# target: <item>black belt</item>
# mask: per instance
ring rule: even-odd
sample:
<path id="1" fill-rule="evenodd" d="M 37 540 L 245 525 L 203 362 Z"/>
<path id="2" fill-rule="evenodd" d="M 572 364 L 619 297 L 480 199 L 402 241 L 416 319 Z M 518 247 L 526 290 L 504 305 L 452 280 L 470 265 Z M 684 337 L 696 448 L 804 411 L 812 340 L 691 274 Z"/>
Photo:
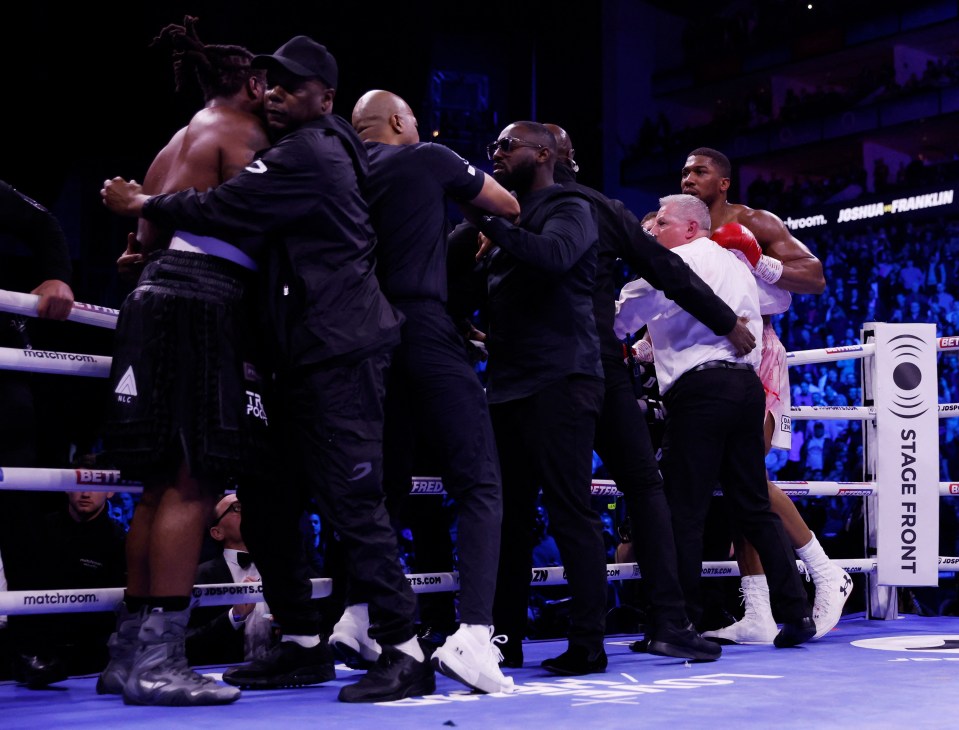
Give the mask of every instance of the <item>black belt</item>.
<path id="1" fill-rule="evenodd" d="M 719 360 L 712 360 L 700 364 L 690 369 L 688 372 L 696 372 L 704 370 L 719 368 L 737 370 L 754 370 L 753 366 L 747 363 L 735 362 Z"/>

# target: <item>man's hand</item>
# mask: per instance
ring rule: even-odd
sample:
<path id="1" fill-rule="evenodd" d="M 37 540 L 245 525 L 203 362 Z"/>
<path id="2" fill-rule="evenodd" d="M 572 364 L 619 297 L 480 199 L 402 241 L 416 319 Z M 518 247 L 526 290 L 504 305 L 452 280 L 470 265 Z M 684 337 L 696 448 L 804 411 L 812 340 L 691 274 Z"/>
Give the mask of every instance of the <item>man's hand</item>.
<path id="1" fill-rule="evenodd" d="M 737 356 L 744 356 L 753 350 L 756 346 L 756 340 L 746 324 L 750 321 L 747 317 L 739 317 L 733 329 L 726 336 L 735 349 Z"/>
<path id="2" fill-rule="evenodd" d="M 121 177 L 117 177 L 103 181 L 104 185 L 100 192 L 104 205 L 114 213 L 131 217 L 139 216 L 145 202 L 149 196 L 143 194 L 141 185 L 134 180 L 128 182 Z"/>
<path id="3" fill-rule="evenodd" d="M 243 621 L 252 613 L 255 608 L 255 603 L 249 603 L 245 604 L 237 604 L 233 605 L 232 610 L 233 616 L 236 621 Z M 246 576 L 242 582 L 258 582 L 260 581 L 252 576 Z"/>
<path id="4" fill-rule="evenodd" d="M 482 261 L 489 253 L 495 244 L 484 234 L 480 232 L 478 235 L 478 250 L 475 258 L 477 262 Z"/>
<path id="5" fill-rule="evenodd" d="M 74 295 L 69 285 L 59 280 L 45 280 L 30 293 L 39 296 L 37 316 L 44 319 L 65 320 L 71 312 L 74 302 Z"/>
<path id="6" fill-rule="evenodd" d="M 131 232 L 127 238 L 127 248 L 116 261 L 119 277 L 124 281 L 130 284 L 135 284 L 138 280 L 143 269 L 145 262 L 143 251 L 143 246 L 137 238 L 135 233 Z"/>

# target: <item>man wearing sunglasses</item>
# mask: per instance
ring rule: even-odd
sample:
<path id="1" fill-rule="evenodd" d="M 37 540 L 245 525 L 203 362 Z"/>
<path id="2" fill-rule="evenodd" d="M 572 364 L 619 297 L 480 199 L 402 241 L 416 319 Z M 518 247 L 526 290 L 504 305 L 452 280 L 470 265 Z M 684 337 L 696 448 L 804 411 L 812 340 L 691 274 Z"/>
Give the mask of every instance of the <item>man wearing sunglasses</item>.
<path id="1" fill-rule="evenodd" d="M 650 605 L 644 647 L 655 654 L 705 661 L 717 659 L 721 653 L 719 645 L 701 638 L 689 623 L 677 571 L 677 558 L 667 501 L 647 422 L 638 406 L 629 374 L 623 363 L 623 346 L 614 329 L 617 276 L 624 261 L 634 275 L 645 279 L 709 327 L 716 335 L 725 335 L 738 353 L 744 354 L 755 348 L 756 340 L 746 325 L 739 321 L 732 309 L 675 253 L 657 243 L 621 201 L 613 200 L 576 181 L 577 166 L 570 137 L 561 126 L 546 124 L 557 140 L 558 156 L 555 177 L 563 186 L 587 196 L 593 203 L 598 215 L 600 242 L 593 310 L 600 339 L 606 391 L 596 433 L 595 449 L 623 493 L 631 523 L 635 526 L 636 554 L 648 592 Z"/>
<path id="2" fill-rule="evenodd" d="M 338 73 L 336 61 L 326 48 L 307 36 L 296 36 L 271 55 L 255 57 L 254 66 L 267 69 L 266 117 L 276 143 L 229 182 L 206 192 L 195 190 L 149 198 L 121 179 L 106 182 L 103 194 L 107 202 L 165 225 L 184 225 L 199 233 L 229 235 L 260 261 L 266 289 L 264 305 L 277 396 L 268 414 L 279 452 L 273 484 L 249 479 L 239 485 L 239 495 L 246 509 L 243 532 L 263 579 L 265 598 L 283 632 L 282 640 L 266 657 L 225 671 L 224 682 L 246 688 L 282 688 L 320 683 L 335 678 L 332 653 L 322 637 L 298 522 L 310 497 L 320 509 L 321 518 L 341 537 L 350 583 L 370 598 L 371 637 L 384 648 L 379 661 L 356 683 L 341 688 L 339 699 L 346 702 L 388 701 L 435 691 L 435 676 L 414 633 L 416 601 L 399 561 L 396 535 L 386 511 L 382 484 L 382 454 L 384 382 L 391 351 L 399 341 L 402 316 L 387 302 L 374 275 L 374 234 L 360 189 L 367 175 L 367 152 L 350 124 L 332 112 Z"/>
<path id="3" fill-rule="evenodd" d="M 592 306 L 592 293 L 597 251 L 597 227 L 589 201 L 553 183 L 556 142 L 549 130 L 537 122 L 523 121 L 508 125 L 488 148 L 495 179 L 518 196 L 522 212 L 519 225 L 500 217 L 483 217 L 479 226 L 484 234 L 477 257 L 484 262 L 487 283 L 487 394 L 500 461 L 503 483 L 503 521 L 501 550 L 493 614 L 496 633 L 508 637 L 502 649 L 505 666 L 522 667 L 532 564 L 532 534 L 537 496 L 540 488 L 567 575 L 572 596 L 568 651 L 541 664 L 555 674 L 578 675 L 605 671 L 607 660 L 603 645 L 607 593 L 604 543 L 599 518 L 591 505 L 592 448 L 595 422 L 602 402 L 603 378 Z M 477 247 L 476 229 L 467 225 L 454 230 L 452 245 Z"/>

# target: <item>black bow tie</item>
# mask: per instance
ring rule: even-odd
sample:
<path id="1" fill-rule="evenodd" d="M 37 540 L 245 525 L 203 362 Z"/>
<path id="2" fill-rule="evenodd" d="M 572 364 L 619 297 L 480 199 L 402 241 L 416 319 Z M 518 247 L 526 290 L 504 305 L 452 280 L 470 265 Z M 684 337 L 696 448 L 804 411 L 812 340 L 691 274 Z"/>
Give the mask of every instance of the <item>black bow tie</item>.
<path id="1" fill-rule="evenodd" d="M 252 564 L 252 559 L 249 553 L 237 551 L 236 556 L 236 561 L 239 566 L 244 569 L 248 569 Z"/>

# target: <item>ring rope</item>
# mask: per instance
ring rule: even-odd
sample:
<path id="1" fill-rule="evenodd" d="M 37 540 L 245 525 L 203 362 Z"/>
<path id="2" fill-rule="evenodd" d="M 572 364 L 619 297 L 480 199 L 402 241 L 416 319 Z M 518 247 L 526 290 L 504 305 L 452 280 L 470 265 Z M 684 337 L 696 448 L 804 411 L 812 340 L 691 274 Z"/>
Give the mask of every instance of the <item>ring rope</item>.
<path id="1" fill-rule="evenodd" d="M 119 310 L 103 307 L 96 305 L 74 302 L 73 307 L 67 318 L 70 321 L 111 329 L 115 329 Z M 36 295 L 4 290 L 0 290 L 0 310 L 20 315 L 37 317 L 40 297 Z"/>
<path id="2" fill-rule="evenodd" d="M 0 614 L 13 615 L 95 612 L 114 611 L 123 598 L 124 588 L 98 588 L 94 589 L 48 589 L 36 591 L 0 591 Z M 202 584 L 194 586 L 192 605 L 204 607 L 264 602 L 261 582 L 246 582 L 242 583 Z M 414 593 L 433 593 L 459 590 L 459 573 L 445 572 L 409 574 L 406 577 Z M 563 566 L 532 568 L 530 587 L 556 586 L 568 584 Z M 738 565 L 735 561 L 705 561 L 700 574 L 704 577 L 737 577 L 741 575 Z M 606 565 L 607 581 L 635 580 L 643 577 L 637 563 L 616 563 Z M 877 569 L 876 558 L 860 559 L 840 559 L 829 561 L 849 573 L 874 573 Z M 328 578 L 312 579 L 312 598 L 321 598 L 330 595 L 333 581 Z M 941 572 L 959 572 L 959 557 L 939 556 L 939 568 Z M 801 573 L 806 574 L 805 564 L 797 559 L 797 566 Z"/>
<path id="3" fill-rule="evenodd" d="M 0 467 L 0 490 L 45 491 L 75 492 L 79 491 L 141 493 L 144 487 L 140 482 L 122 479 L 119 470 L 78 468 L 72 469 L 60 469 L 13 467 Z M 774 481 L 788 496 L 872 496 L 878 494 L 877 482 L 871 481 L 796 481 Z M 414 476 L 412 480 L 411 495 L 446 495 L 440 477 Z M 592 496 L 623 496 L 612 480 L 594 479 L 591 485 Z M 959 496 L 959 482 L 944 482 L 939 482 L 939 492 L 941 496 Z M 720 489 L 714 494 L 722 494 Z"/>

